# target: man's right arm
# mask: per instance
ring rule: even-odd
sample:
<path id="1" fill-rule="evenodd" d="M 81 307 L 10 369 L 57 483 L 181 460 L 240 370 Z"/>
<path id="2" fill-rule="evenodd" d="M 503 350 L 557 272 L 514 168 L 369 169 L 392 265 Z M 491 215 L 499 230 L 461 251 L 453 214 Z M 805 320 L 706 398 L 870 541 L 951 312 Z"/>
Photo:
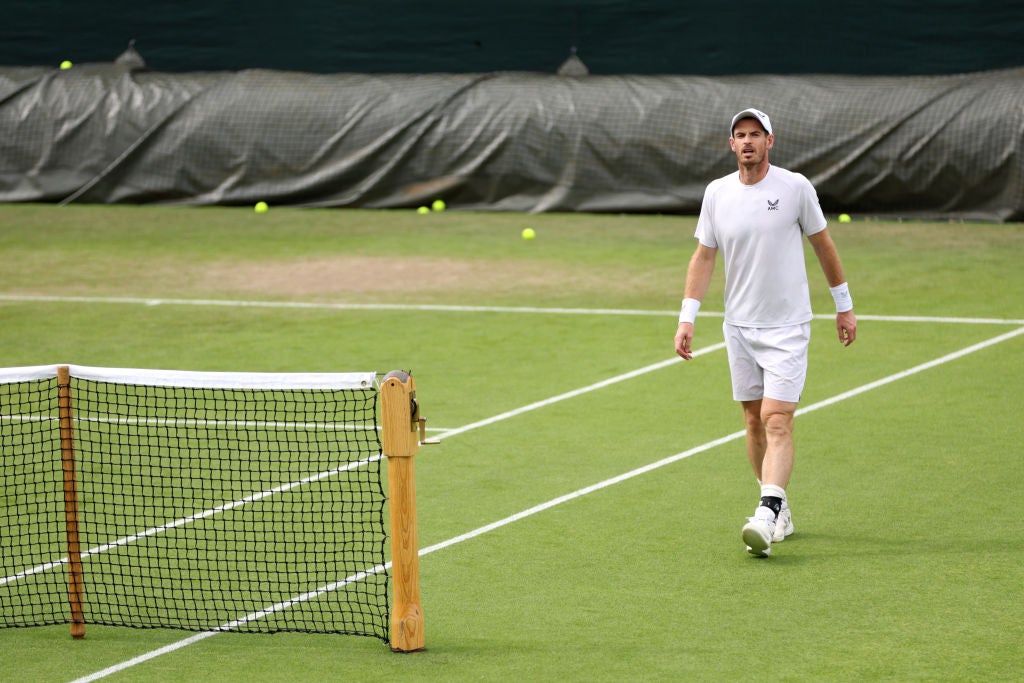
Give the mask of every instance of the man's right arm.
<path id="1" fill-rule="evenodd" d="M 687 360 L 692 358 L 691 344 L 694 334 L 694 320 L 698 308 L 707 292 L 715 266 L 717 249 L 698 243 L 698 246 L 690 260 L 687 272 L 683 306 L 680 316 L 680 320 L 675 337 L 675 348 L 678 355 Z"/>

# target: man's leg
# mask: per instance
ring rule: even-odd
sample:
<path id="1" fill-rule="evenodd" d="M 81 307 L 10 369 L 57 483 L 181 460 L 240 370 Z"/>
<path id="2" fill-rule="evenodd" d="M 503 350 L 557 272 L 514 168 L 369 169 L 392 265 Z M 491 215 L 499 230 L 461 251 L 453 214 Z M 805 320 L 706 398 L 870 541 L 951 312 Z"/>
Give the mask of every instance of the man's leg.
<path id="1" fill-rule="evenodd" d="M 794 456 L 793 423 L 797 404 L 765 397 L 761 402 L 761 422 L 765 433 L 766 443 L 760 475 L 762 483 L 778 486 L 784 490 L 788 485 L 793 470 Z"/>
<path id="2" fill-rule="evenodd" d="M 786 500 L 785 489 L 791 477 L 794 459 L 793 422 L 797 404 L 764 397 L 761 401 L 743 401 L 748 456 L 756 476 L 761 483 L 761 499 L 754 515 L 743 529 L 743 538 L 752 554 L 766 557 L 770 552 L 772 540 L 783 540 L 787 532 L 792 533 L 791 517 L 787 507 L 783 510 Z"/>
<path id="3" fill-rule="evenodd" d="M 762 399 L 750 401 L 742 401 L 746 434 L 746 447 L 748 459 L 758 482 L 762 482 L 762 468 L 767 445 L 767 438 L 761 413 L 762 409 Z"/>

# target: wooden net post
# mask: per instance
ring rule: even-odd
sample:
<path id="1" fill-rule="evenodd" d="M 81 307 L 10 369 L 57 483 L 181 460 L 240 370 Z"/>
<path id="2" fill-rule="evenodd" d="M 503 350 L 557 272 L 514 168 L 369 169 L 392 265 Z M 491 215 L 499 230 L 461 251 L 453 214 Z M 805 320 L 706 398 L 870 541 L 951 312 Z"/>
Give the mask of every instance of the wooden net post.
<path id="1" fill-rule="evenodd" d="M 413 652 L 425 649 L 422 607 L 420 601 L 419 578 L 419 556 L 413 456 L 418 452 L 418 428 L 420 420 L 415 394 L 415 384 L 409 373 L 394 371 L 386 375 L 381 385 L 383 455 L 388 458 L 388 468 L 394 600 L 391 615 L 391 650 L 398 652 Z"/>
<path id="2" fill-rule="evenodd" d="M 74 440 L 73 413 L 69 366 L 59 366 L 57 370 L 58 388 L 58 410 L 64 495 L 68 562 L 67 568 L 70 610 L 71 614 L 70 628 L 71 636 L 76 639 L 85 637 L 85 624 L 83 604 L 83 570 L 80 551 L 78 523 L 78 494 Z"/>

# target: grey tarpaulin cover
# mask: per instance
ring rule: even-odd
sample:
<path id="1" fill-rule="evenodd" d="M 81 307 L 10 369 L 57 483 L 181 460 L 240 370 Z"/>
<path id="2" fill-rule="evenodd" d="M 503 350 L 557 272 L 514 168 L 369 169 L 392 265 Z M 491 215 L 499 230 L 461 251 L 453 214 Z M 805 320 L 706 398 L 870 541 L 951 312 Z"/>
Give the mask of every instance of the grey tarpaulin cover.
<path id="1" fill-rule="evenodd" d="M 777 137 L 772 162 L 805 174 L 817 186 L 823 209 L 877 216 L 1024 221 L 1024 68 L 944 76 L 566 76 L 520 72 L 473 74 L 314 74 L 263 70 L 179 73 L 150 72 L 129 64 L 84 64 L 65 71 L 41 67 L 0 67 L 0 201 L 110 203 L 242 204 L 263 200 L 278 206 L 413 207 L 443 197 L 451 208 L 485 210 L 697 213 L 707 181 L 736 169 L 727 145 L 730 115 L 750 105 L 770 113 Z"/>

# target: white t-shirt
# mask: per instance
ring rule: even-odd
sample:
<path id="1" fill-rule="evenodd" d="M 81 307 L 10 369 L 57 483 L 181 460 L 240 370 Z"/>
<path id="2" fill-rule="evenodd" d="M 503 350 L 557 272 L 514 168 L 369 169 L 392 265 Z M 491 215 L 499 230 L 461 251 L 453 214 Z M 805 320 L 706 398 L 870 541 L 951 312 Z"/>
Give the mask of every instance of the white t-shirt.
<path id="1" fill-rule="evenodd" d="M 695 236 L 703 244 L 721 251 L 725 267 L 725 319 L 727 323 L 742 327 L 779 327 L 809 322 L 812 318 L 802 238 L 825 229 L 826 222 L 813 186 L 803 175 L 770 165 L 766 178 L 753 185 L 742 185 L 737 172 L 711 182 L 705 192 Z"/>

